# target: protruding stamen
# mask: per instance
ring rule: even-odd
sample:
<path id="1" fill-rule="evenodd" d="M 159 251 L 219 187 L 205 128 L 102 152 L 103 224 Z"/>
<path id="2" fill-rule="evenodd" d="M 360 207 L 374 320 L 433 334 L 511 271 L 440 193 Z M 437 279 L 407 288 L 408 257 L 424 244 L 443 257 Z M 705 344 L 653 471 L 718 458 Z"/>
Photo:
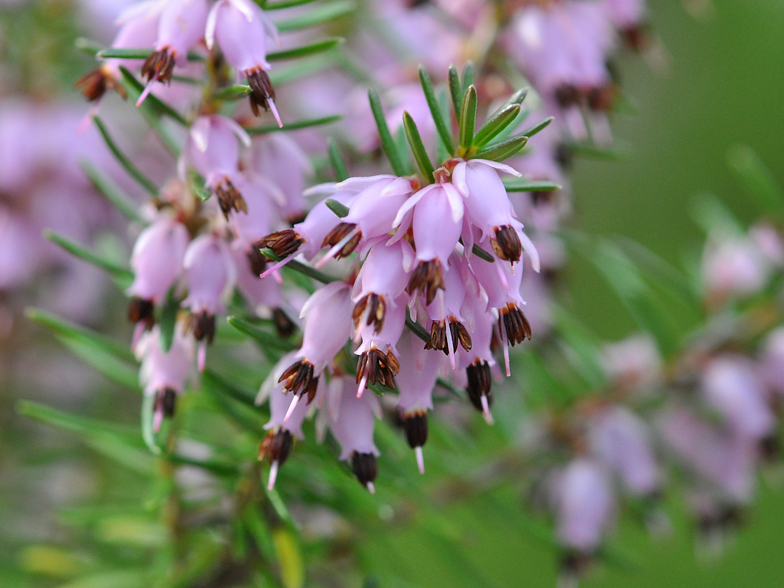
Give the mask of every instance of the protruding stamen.
<path id="1" fill-rule="evenodd" d="M 299 402 L 301 396 L 295 394 L 289 407 L 284 418 L 284 422 L 288 422 L 295 409 Z"/>
<path id="2" fill-rule="evenodd" d="M 489 407 L 489 403 L 488 398 L 485 394 L 481 396 L 482 411 L 486 422 L 490 425 L 494 425 L 494 420 L 490 412 Z"/>
<path id="3" fill-rule="evenodd" d="M 306 360 L 300 360 L 291 365 L 283 374 L 278 381 L 284 383 L 283 393 L 291 391 L 299 396 L 307 394 L 309 404 L 315 396 L 319 377 L 315 375 L 315 367 Z M 294 410 L 290 408 L 289 413 Z"/>
<path id="4" fill-rule="evenodd" d="M 522 244 L 518 235 L 513 227 L 507 225 L 495 228 L 495 236 L 491 241 L 492 248 L 498 257 L 512 263 L 519 262 L 522 255 Z"/>
<path id="5" fill-rule="evenodd" d="M 371 493 L 375 492 L 374 484 L 378 471 L 376 457 L 371 453 L 359 453 L 355 451 L 351 454 L 352 465 L 355 475 L 360 483 L 367 488 Z"/>
<path id="6" fill-rule="evenodd" d="M 271 465 L 270 470 L 267 488 L 269 490 L 273 490 L 275 485 L 276 480 L 279 468 L 279 462 L 276 460 L 274 460 Z"/>
<path id="7" fill-rule="evenodd" d="M 234 211 L 248 213 L 247 205 L 241 194 L 228 178 L 225 178 L 214 187 L 214 191 L 217 197 L 220 208 L 226 218 L 232 210 Z"/>
<path id="8" fill-rule="evenodd" d="M 374 495 L 376 491 L 375 492 L 375 487 L 373 482 L 369 482 L 365 485 L 368 490 L 370 494 Z"/>
<path id="9" fill-rule="evenodd" d="M 199 343 L 198 352 L 198 368 L 199 372 L 204 372 L 206 363 L 206 359 L 207 343 L 204 339 Z"/>
<path id="10" fill-rule="evenodd" d="M 305 241 L 303 237 L 292 228 L 272 233 L 263 238 L 253 245 L 255 249 L 270 248 L 276 256 L 280 258 L 284 258 L 296 253 Z"/>
<path id="11" fill-rule="evenodd" d="M 361 239 L 361 231 L 357 225 L 342 223 L 328 234 L 322 243 L 322 247 L 329 245 L 333 245 L 326 255 L 319 260 L 315 265 L 318 270 L 328 261 L 333 258 L 339 259 L 347 256 L 351 254 L 359 243 Z"/>
<path id="12" fill-rule="evenodd" d="M 373 385 L 379 383 L 386 387 L 391 389 L 395 387 L 394 377 L 399 373 L 400 367 L 399 361 L 390 349 L 386 353 L 374 347 L 368 351 L 361 354 L 357 366 L 357 383 L 360 384 L 360 392 L 357 393 L 359 398 L 366 385 Z M 364 379 L 365 383 L 361 384 Z"/>
<path id="13" fill-rule="evenodd" d="M 415 452 L 419 473 L 424 475 L 425 471 L 424 459 L 423 450 L 422 446 L 413 448 Z"/>
<path id="14" fill-rule="evenodd" d="M 438 290 L 445 290 L 441 265 L 437 260 L 432 260 L 421 262 L 412 273 L 407 288 L 408 293 L 413 294 L 416 292 L 420 292 L 425 295 L 426 302 L 428 305 L 432 303 Z"/>

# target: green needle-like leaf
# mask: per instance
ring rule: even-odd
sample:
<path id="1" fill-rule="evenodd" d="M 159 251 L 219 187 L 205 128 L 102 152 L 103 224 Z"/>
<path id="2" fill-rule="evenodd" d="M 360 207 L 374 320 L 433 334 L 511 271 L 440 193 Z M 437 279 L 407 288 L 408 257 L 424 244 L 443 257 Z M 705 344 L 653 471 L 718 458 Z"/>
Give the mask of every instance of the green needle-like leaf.
<path id="1" fill-rule="evenodd" d="M 518 136 L 525 136 L 529 138 L 535 135 L 540 132 L 552 123 L 555 117 L 549 117 L 532 126 L 519 133 Z"/>
<path id="2" fill-rule="evenodd" d="M 477 95 L 475 86 L 470 85 L 465 93 L 462 102 L 462 109 L 460 115 L 460 123 L 459 127 L 460 137 L 460 147 L 467 151 L 472 146 L 474 135 L 477 106 Z"/>
<path id="3" fill-rule="evenodd" d="M 477 134 L 473 141 L 474 145 L 481 147 L 490 142 L 500 133 L 508 127 L 517 117 L 521 111 L 521 107 L 518 103 L 508 106 L 493 116 Z"/>
<path id="4" fill-rule="evenodd" d="M 109 133 L 104 124 L 98 116 L 94 116 L 93 119 L 103 138 L 110 150 L 118 161 L 131 177 L 133 177 L 143 188 L 153 196 L 158 196 L 158 190 L 154 183 L 142 173 L 128 157 L 119 148 Z"/>
<path id="5" fill-rule="evenodd" d="M 303 5 L 317 1 L 319 0 L 282 0 L 275 2 L 260 2 L 256 0 L 259 5 L 266 11 L 282 9 Z"/>
<path id="6" fill-rule="evenodd" d="M 282 132 L 292 131 L 315 126 L 327 125 L 338 121 L 342 119 L 343 115 L 333 115 L 312 119 L 307 119 L 291 122 L 286 122 L 284 126 L 280 127 L 276 124 L 264 125 L 256 127 L 248 128 L 245 130 L 251 136 L 276 132 Z M 248 94 L 242 94 L 243 97 Z"/>
<path id="7" fill-rule="evenodd" d="M 473 254 L 483 260 L 491 263 L 495 262 L 495 258 L 491 254 L 475 244 L 472 249 Z"/>
<path id="8" fill-rule="evenodd" d="M 476 155 L 476 158 L 485 159 L 495 161 L 502 161 L 516 154 L 524 148 L 528 140 L 528 137 L 523 136 L 510 139 L 488 149 L 480 152 Z"/>
<path id="9" fill-rule="evenodd" d="M 385 152 L 389 160 L 395 175 L 402 176 L 406 175 L 406 168 L 388 127 L 379 96 L 375 89 L 369 87 L 368 94 L 370 105 L 376 124 L 381 142 Z"/>
<path id="10" fill-rule="evenodd" d="M 147 59 L 154 52 L 148 48 L 107 48 L 98 51 L 96 57 L 103 59 Z M 196 52 L 189 52 L 186 58 L 190 61 L 204 61 L 204 57 L 200 54 Z"/>
<path id="11" fill-rule="evenodd" d="M 250 86 L 243 84 L 236 84 L 218 89 L 212 94 L 212 98 L 218 100 L 238 100 L 250 95 L 251 91 Z"/>
<path id="12" fill-rule="evenodd" d="M 344 218 L 349 215 L 350 210 L 348 207 L 334 199 L 328 199 L 324 202 L 328 208 L 340 218 Z"/>
<path id="13" fill-rule="evenodd" d="M 147 107 L 152 109 L 161 114 L 168 116 L 177 122 L 184 126 L 189 126 L 187 120 L 177 111 L 154 95 L 150 93 L 146 98 L 142 108 Z M 129 71 L 124 67 L 120 66 L 120 70 L 126 83 L 126 88 L 130 90 L 129 94 L 134 101 L 138 99 L 141 94 L 144 90 L 144 85 Z"/>
<path id="14" fill-rule="evenodd" d="M 356 8 L 356 3 L 351 0 L 344 0 L 325 4 L 312 9 L 296 17 L 275 23 L 278 31 L 283 32 L 293 31 L 309 27 L 320 25 L 350 13 Z"/>
<path id="15" fill-rule="evenodd" d="M 403 117 L 403 122 L 407 139 L 419 168 L 428 183 L 434 182 L 434 169 L 426 150 L 415 122 L 408 112 L 404 110 Z"/>
<path id="16" fill-rule="evenodd" d="M 517 178 L 503 179 L 504 186 L 508 192 L 536 192 L 553 191 L 562 189 L 562 186 L 554 182 L 542 181 L 533 181 Z"/>
<path id="17" fill-rule="evenodd" d="M 448 72 L 448 82 L 450 94 L 455 114 L 458 119 L 462 109 L 462 98 L 463 94 L 461 87 L 459 74 L 454 65 L 450 65 Z"/>
<path id="18" fill-rule="evenodd" d="M 292 260 L 285 266 L 300 273 L 325 284 L 340 280 L 339 279 L 328 275 L 316 269 L 296 260 Z M 272 250 L 268 248 L 263 248 L 261 251 L 265 256 L 274 261 L 280 261 L 280 258 L 274 254 Z"/>
<path id="19" fill-rule="evenodd" d="M 161 454 L 161 449 L 157 444 L 155 439 L 154 422 L 155 403 L 156 399 L 155 395 L 149 394 L 144 394 L 142 399 L 141 416 L 141 421 L 142 437 L 146 445 L 150 452 L 156 455 Z"/>
<path id="20" fill-rule="evenodd" d="M 451 133 L 446 121 L 443 116 L 429 75 L 424 66 L 419 65 L 419 78 L 432 116 L 439 136 L 449 154 L 454 154 L 454 147 L 451 136 Z"/>
<path id="21" fill-rule="evenodd" d="M 468 61 L 465 65 L 462 73 L 461 80 L 461 94 L 465 95 L 469 87 L 475 84 L 476 70 L 474 63 L 472 61 Z"/>
<path id="22" fill-rule="evenodd" d="M 270 347 L 285 352 L 291 351 L 296 348 L 293 343 L 282 338 L 276 333 L 271 333 L 252 323 L 238 316 L 228 316 L 227 321 L 231 326 L 255 340 L 261 345 L 265 347 Z"/>
<path id="23" fill-rule="evenodd" d="M 73 255 L 89 263 L 107 271 L 116 278 L 128 281 L 132 280 L 133 276 L 132 272 L 127 268 L 93 253 L 83 246 L 68 238 L 53 231 L 45 230 L 42 235 L 48 240 L 56 244 Z"/>
<path id="24" fill-rule="evenodd" d="M 345 39 L 341 37 L 331 37 L 322 39 L 306 45 L 269 53 L 267 55 L 268 61 L 274 61 L 304 57 L 330 50 L 344 43 Z"/>
<path id="25" fill-rule="evenodd" d="M 165 304 L 161 310 L 159 321 L 160 344 L 163 351 L 167 353 L 171 348 L 175 334 L 177 317 L 180 307 L 180 302 L 175 298 L 170 293 Z"/>
<path id="26" fill-rule="evenodd" d="M 341 182 L 349 178 L 349 173 L 345 162 L 337 144 L 331 136 L 327 141 L 328 147 L 328 153 L 331 164 L 338 182 Z M 337 204 L 341 204 L 334 200 L 327 200 L 327 206 L 334 211 L 336 211 L 330 206 L 330 202 Z M 346 207 L 346 216 L 349 210 Z"/>

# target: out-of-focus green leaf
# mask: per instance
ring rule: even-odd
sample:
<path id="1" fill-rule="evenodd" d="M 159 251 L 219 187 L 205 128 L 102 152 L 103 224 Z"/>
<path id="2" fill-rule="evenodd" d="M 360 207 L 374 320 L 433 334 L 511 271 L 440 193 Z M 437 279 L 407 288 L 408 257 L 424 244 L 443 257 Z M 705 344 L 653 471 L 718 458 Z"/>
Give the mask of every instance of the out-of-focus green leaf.
<path id="1" fill-rule="evenodd" d="M 140 515 L 122 515 L 107 517 L 98 522 L 95 532 L 97 538 L 103 542 L 145 548 L 159 548 L 165 546 L 167 539 L 167 530 L 161 523 L 151 519 L 149 514 Z"/>
<path id="2" fill-rule="evenodd" d="M 371 88 L 368 91 L 370 105 L 377 127 L 381 143 L 393 169 L 395 175 L 402 176 L 406 175 L 406 170 L 402 160 L 401 155 L 393 139 L 388 126 L 386 120 L 379 96 L 375 89 Z"/>
<path id="3" fill-rule="evenodd" d="M 349 178 L 349 174 L 347 166 L 338 146 L 334 139 L 330 137 L 328 140 L 328 149 L 329 159 L 338 182 L 344 181 Z M 326 202 L 328 207 L 335 212 L 330 203 L 341 204 L 336 201 L 331 199 Z M 348 210 L 346 207 L 346 215 Z"/>
<path id="4" fill-rule="evenodd" d="M 356 3 L 352 0 L 340 0 L 334 2 L 326 3 L 309 10 L 296 17 L 274 23 L 280 32 L 293 31 L 314 26 L 320 25 L 351 13 L 356 7 Z"/>
<path id="5" fill-rule="evenodd" d="M 110 134 L 102 121 L 98 116 L 94 116 L 93 120 L 107 145 L 112 153 L 120 164 L 134 180 L 149 193 L 153 196 L 158 196 L 158 189 L 154 183 L 142 173 L 124 152 L 122 152 Z"/>
<path id="6" fill-rule="evenodd" d="M 462 101 L 463 93 L 461 87 L 459 74 L 454 65 L 450 65 L 448 72 L 448 84 L 451 98 L 455 114 L 458 118 L 462 110 Z"/>
<path id="7" fill-rule="evenodd" d="M 552 303 L 553 315 L 557 331 L 563 338 L 558 342 L 566 358 L 586 382 L 590 390 L 597 390 L 607 385 L 607 377 L 600 363 L 601 351 L 598 339 L 590 333 L 586 327 L 559 305 Z"/>
<path id="8" fill-rule="evenodd" d="M 87 161 L 81 161 L 79 165 L 84 173 L 90 180 L 96 189 L 112 206 L 129 219 L 133 221 L 146 224 L 144 220 L 139 214 L 136 206 L 128 195 L 107 176 Z"/>
<path id="9" fill-rule="evenodd" d="M 21 550 L 18 557 L 18 562 L 21 568 L 32 573 L 49 577 L 63 579 L 72 577 L 83 571 L 85 562 L 66 549 L 54 546 L 44 545 L 28 545 Z"/>
<path id="10" fill-rule="evenodd" d="M 281 528 L 273 531 L 273 540 L 278 562 L 280 566 L 280 575 L 285 588 L 303 588 L 305 581 L 305 576 L 304 565 L 297 538 L 288 528 Z"/>
<path id="11" fill-rule="evenodd" d="M 256 0 L 257 4 L 260 4 L 264 10 L 274 10 L 288 8 L 308 4 L 319 0 L 288 0 L 270 1 L 268 2 Z"/>
<path id="12" fill-rule="evenodd" d="M 491 147 L 476 154 L 476 158 L 494 161 L 503 161 L 520 152 L 526 145 L 528 138 L 524 136 L 509 139 L 497 145 Z"/>
<path id="13" fill-rule="evenodd" d="M 562 186 L 554 182 L 542 181 L 534 181 L 518 178 L 505 178 L 503 181 L 505 187 L 508 192 L 534 192 L 553 191 L 562 189 Z"/>
<path id="14" fill-rule="evenodd" d="M 748 145 L 738 145 L 727 154 L 730 166 L 748 194 L 756 200 L 761 212 L 773 215 L 777 218 L 784 216 L 784 193 L 773 175 L 756 153 Z"/>
<path id="15" fill-rule="evenodd" d="M 424 66 L 419 65 L 419 78 L 432 116 L 439 136 L 448 154 L 454 154 L 454 146 L 451 137 L 451 133 L 447 121 L 444 117 L 435 94 L 432 82 L 428 73 Z"/>
<path id="16" fill-rule="evenodd" d="M 162 309 L 159 319 L 159 329 L 161 349 L 167 354 L 171 348 L 175 334 L 177 318 L 180 307 L 180 301 L 170 295 Z"/>
<path id="17" fill-rule="evenodd" d="M 107 271 L 116 278 L 128 281 L 132 280 L 133 276 L 132 272 L 127 268 L 119 265 L 113 261 L 104 258 L 90 251 L 85 247 L 66 237 L 50 230 L 45 230 L 42 235 L 48 240 L 56 244 L 73 255 L 89 263 Z"/>
<path id="18" fill-rule="evenodd" d="M 696 222 L 706 234 L 718 234 L 724 237 L 741 237 L 745 235 L 744 227 L 728 207 L 714 194 L 702 193 L 695 196 L 692 205 L 692 215 Z"/>
<path id="19" fill-rule="evenodd" d="M 130 570 L 123 570 L 102 572 L 83 577 L 79 579 L 57 586 L 59 588 L 148 588 L 150 584 L 150 580 L 146 571 L 135 569 Z"/>
<path id="20" fill-rule="evenodd" d="M 270 61 L 299 58 L 327 51 L 332 49 L 344 43 L 345 39 L 341 37 L 331 37 L 322 39 L 309 44 L 279 51 L 268 53 L 266 58 Z"/>

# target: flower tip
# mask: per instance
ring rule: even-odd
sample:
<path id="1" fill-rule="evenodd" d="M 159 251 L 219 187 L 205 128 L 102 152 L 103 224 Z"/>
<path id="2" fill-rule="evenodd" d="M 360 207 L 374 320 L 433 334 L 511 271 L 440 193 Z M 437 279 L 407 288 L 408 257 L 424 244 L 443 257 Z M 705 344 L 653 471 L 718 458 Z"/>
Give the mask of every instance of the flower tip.
<path id="1" fill-rule="evenodd" d="M 420 445 L 414 449 L 416 457 L 418 468 L 420 474 L 424 474 L 425 472 L 424 460 L 423 449 Z"/>

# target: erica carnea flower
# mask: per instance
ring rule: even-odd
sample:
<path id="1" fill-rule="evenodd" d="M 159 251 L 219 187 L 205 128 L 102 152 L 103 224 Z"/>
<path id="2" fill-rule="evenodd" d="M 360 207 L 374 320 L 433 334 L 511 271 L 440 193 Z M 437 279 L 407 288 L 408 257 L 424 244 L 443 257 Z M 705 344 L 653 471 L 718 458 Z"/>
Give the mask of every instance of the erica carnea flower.
<path id="1" fill-rule="evenodd" d="M 148 84 L 145 90 L 140 97 L 137 106 L 144 101 L 154 82 L 170 83 L 175 66 L 181 67 L 185 66 L 188 51 L 203 39 L 209 8 L 207 0 L 167 0 L 163 6 L 158 24 L 158 33 L 153 52 L 145 62 L 142 68 L 142 75 L 147 78 Z"/>
<path id="2" fill-rule="evenodd" d="M 200 371 L 204 370 L 206 355 L 206 345 L 212 343 L 215 335 L 215 314 L 225 310 L 223 302 L 229 293 L 235 282 L 235 267 L 226 243 L 216 235 L 206 233 L 193 240 L 186 251 L 184 265 L 188 295 L 181 305 L 191 310 L 186 325 L 187 332 L 191 332 L 199 344 L 198 366 Z"/>
<path id="3" fill-rule="evenodd" d="M 249 0 L 218 0 L 210 12 L 207 24 L 206 37 L 207 48 L 212 48 L 216 41 L 229 65 L 237 71 L 238 77 L 246 77 L 251 88 L 250 101 L 254 114 L 259 115 L 260 109 L 271 110 L 278 124 L 283 126 L 274 101 L 275 93 L 267 71 L 271 68 L 266 58 L 267 53 L 266 46 L 268 36 L 278 41 L 277 29 L 258 5 Z"/>
<path id="4" fill-rule="evenodd" d="M 153 312 L 155 305 L 164 302 L 169 291 L 176 282 L 182 273 L 185 254 L 189 241 L 188 231 L 180 222 L 162 216 L 140 234 L 134 246 L 131 258 L 131 265 L 134 272 L 134 281 L 127 291 L 132 297 L 128 310 L 128 319 L 138 326 L 134 341 L 141 335 L 140 327 L 150 330 L 155 321 Z"/>
<path id="5" fill-rule="evenodd" d="M 164 418 L 170 418 L 174 415 L 177 396 L 183 393 L 192 370 L 194 355 L 193 342 L 184 335 L 182 328 L 178 325 L 175 329 L 174 337 L 168 350 L 163 349 L 161 332 L 157 326 L 142 335 L 135 349 L 136 356 L 141 362 L 141 366 L 139 378 L 145 394 L 154 396 L 153 431 L 158 431 Z"/>

